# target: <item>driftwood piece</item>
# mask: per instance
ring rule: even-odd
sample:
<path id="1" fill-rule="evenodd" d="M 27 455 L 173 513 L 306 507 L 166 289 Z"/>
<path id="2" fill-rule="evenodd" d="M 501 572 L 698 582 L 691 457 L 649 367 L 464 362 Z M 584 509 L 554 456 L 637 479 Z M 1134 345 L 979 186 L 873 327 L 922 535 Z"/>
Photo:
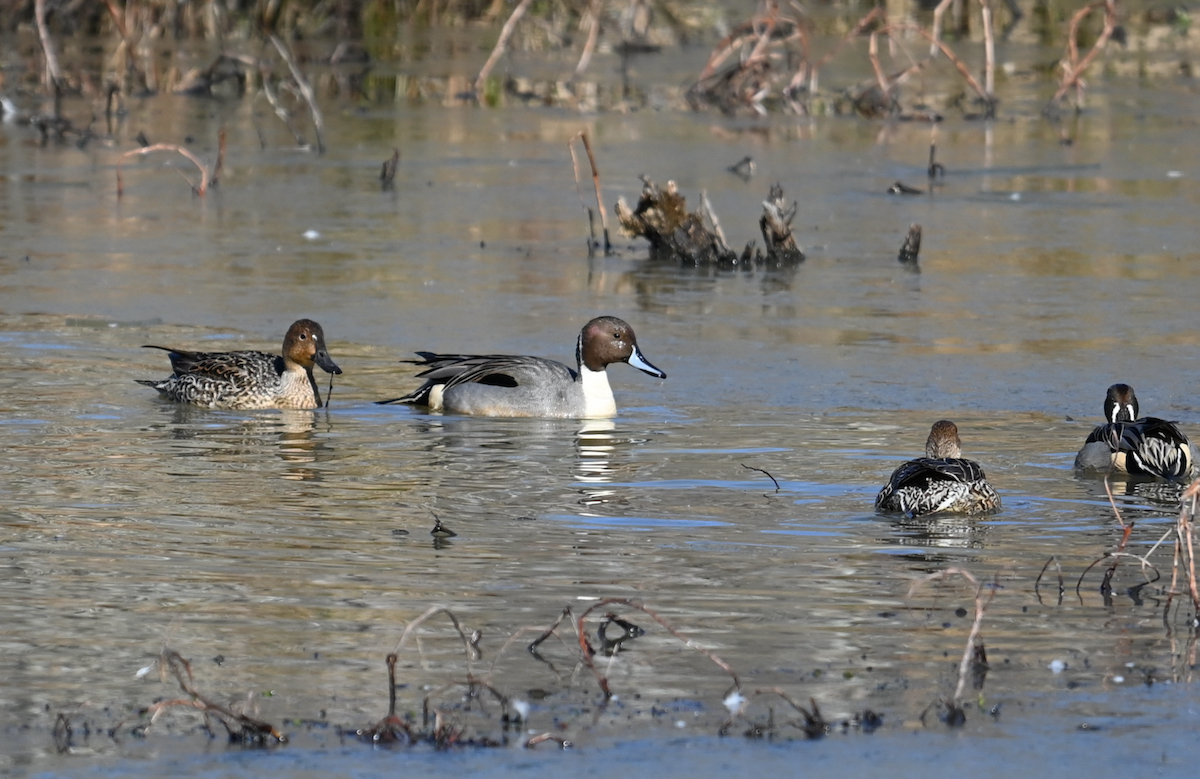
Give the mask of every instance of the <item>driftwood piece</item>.
<path id="1" fill-rule="evenodd" d="M 760 228 L 767 251 L 762 263 L 775 267 L 785 267 L 797 264 L 805 259 L 803 253 L 797 246 L 790 226 L 796 214 L 797 206 L 794 200 L 789 207 L 785 199 L 782 187 L 777 183 L 771 187 L 768 199 L 763 202 L 763 214 L 759 222 Z"/>
<path id="2" fill-rule="evenodd" d="M 693 266 L 707 265 L 736 266 L 739 256 L 728 247 L 715 231 L 709 230 L 701 214 L 688 212 L 684 196 L 680 194 L 674 181 L 668 181 L 665 189 L 660 189 L 651 179 L 642 176 L 643 188 L 636 207 L 631 210 L 622 197 L 616 203 L 616 213 L 622 230 L 634 236 L 646 238 L 651 244 L 651 259 L 669 259 Z"/>

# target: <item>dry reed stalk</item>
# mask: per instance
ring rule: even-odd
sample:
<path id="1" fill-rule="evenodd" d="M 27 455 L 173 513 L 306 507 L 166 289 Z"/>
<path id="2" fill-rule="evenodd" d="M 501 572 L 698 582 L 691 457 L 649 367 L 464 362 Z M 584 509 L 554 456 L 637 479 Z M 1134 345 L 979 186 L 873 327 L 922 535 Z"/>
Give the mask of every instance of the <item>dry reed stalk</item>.
<path id="1" fill-rule="evenodd" d="M 476 79 L 474 86 L 476 99 L 482 102 L 481 97 L 486 80 L 488 76 L 500 57 L 504 54 L 508 40 L 515 30 L 517 23 L 525 13 L 532 0 L 521 0 L 505 23 L 495 46 Z"/>
<path id="2" fill-rule="evenodd" d="M 276 34 L 270 34 L 269 39 L 289 68 L 290 72 L 311 112 L 317 140 L 318 153 L 323 154 L 325 150 L 323 139 L 324 133 L 324 126 L 323 117 L 316 103 L 314 92 L 300 70 L 294 58 L 285 43 Z"/>
<path id="3" fill-rule="evenodd" d="M 995 42 L 991 7 L 990 0 L 979 0 L 983 22 L 985 59 L 984 88 L 987 95 L 988 106 L 994 106 L 995 102 L 994 92 L 995 88 Z"/>
<path id="4" fill-rule="evenodd" d="M 706 190 L 701 190 L 701 206 L 704 213 L 712 224 L 715 235 L 720 244 L 720 248 L 725 251 L 730 251 L 730 249 L 716 214 L 707 196 Z"/>
<path id="5" fill-rule="evenodd" d="M 1193 602 L 1193 626 L 1200 622 L 1200 586 L 1197 582 L 1194 535 L 1194 519 L 1197 508 L 1197 498 L 1200 494 L 1200 481 L 1192 483 L 1181 495 L 1181 509 L 1174 533 L 1176 537 L 1176 546 L 1173 558 L 1173 571 L 1171 585 L 1164 614 L 1164 620 L 1174 596 L 1178 591 L 1178 579 L 1181 566 L 1186 566 L 1189 592 Z"/>
<path id="6" fill-rule="evenodd" d="M 941 36 L 942 24 L 942 20 L 945 12 L 955 0 L 940 0 L 933 13 L 933 17 L 931 26 L 932 36 L 930 51 L 930 56 L 935 58 L 940 48 L 939 44 Z"/>
<path id="7" fill-rule="evenodd" d="M 1068 56 L 1060 65 L 1064 72 L 1062 83 L 1044 110 L 1049 111 L 1074 85 L 1078 90 L 1078 94 L 1082 95 L 1083 83 L 1080 77 L 1097 55 L 1106 45 L 1116 25 L 1116 0 L 1097 0 L 1076 12 L 1071 19 L 1067 38 Z M 1102 5 L 1105 9 L 1104 27 L 1096 42 L 1083 58 L 1079 60 L 1076 39 L 1078 28 L 1086 16 Z"/>
<path id="8" fill-rule="evenodd" d="M 165 676 L 168 672 L 175 678 L 180 687 L 189 697 L 155 702 L 146 709 L 151 716 L 147 728 L 155 722 L 160 714 L 168 708 L 182 706 L 196 709 L 203 713 L 207 724 L 211 717 L 221 723 L 231 738 L 246 742 L 264 742 L 285 743 L 288 738 L 269 723 L 232 710 L 226 706 L 213 702 L 195 689 L 189 661 L 173 650 L 164 650 L 158 660 L 159 671 Z"/>
<path id="9" fill-rule="evenodd" d="M 281 104 L 270 83 L 269 75 L 265 63 L 260 61 L 260 71 L 262 88 L 260 93 L 264 96 L 277 116 L 292 134 L 298 146 L 308 148 L 308 144 L 303 136 L 293 123 L 291 117 L 291 112 Z M 261 145 L 265 148 L 267 144 L 260 134 Z"/>
<path id="10" fill-rule="evenodd" d="M 881 94 L 880 96 L 881 100 L 887 100 L 889 95 L 890 89 L 887 76 L 884 73 L 878 55 L 877 32 L 874 31 L 870 34 L 868 48 L 868 54 Z"/>
<path id="11" fill-rule="evenodd" d="M 435 604 L 407 625 L 401 637 L 394 648 L 391 654 L 398 654 L 411 633 L 419 626 L 430 618 L 440 613 L 444 613 L 452 623 L 463 643 L 468 665 L 468 675 L 471 674 L 470 665 L 472 661 L 479 659 L 479 650 L 472 643 L 463 630 L 457 618 L 447 607 Z"/>
<path id="12" fill-rule="evenodd" d="M 994 100 L 972 74 L 965 64 L 957 56 L 949 46 L 939 39 L 934 37 L 931 33 L 919 27 L 915 27 L 916 32 L 927 39 L 943 53 L 947 56 L 969 85 L 976 93 L 988 108 L 990 114 L 994 112 Z M 897 29 L 905 26 L 901 25 Z"/>
<path id="13" fill-rule="evenodd" d="M 573 78 L 580 77 L 589 64 L 597 42 L 600 29 L 601 0 L 592 0 L 588 11 L 591 22 L 586 42 L 579 61 L 574 71 Z"/>
<path id="14" fill-rule="evenodd" d="M 55 117 L 58 117 L 58 96 L 63 79 L 62 73 L 46 22 L 46 0 L 35 0 L 35 18 L 38 34 L 45 58 L 45 66 L 43 82 L 48 93 L 55 98 Z"/>
<path id="15" fill-rule="evenodd" d="M 603 205 L 599 171 L 591 145 L 587 131 L 583 130 L 576 134 L 568 144 L 572 157 L 575 173 L 577 193 L 579 189 L 578 163 L 574 149 L 574 143 L 576 139 L 581 140 L 589 161 L 592 175 L 598 211 L 601 219 L 603 234 L 603 248 L 606 256 L 611 253 L 611 248 L 609 228 L 606 211 Z M 590 209 L 584 206 L 589 213 L 589 223 L 590 221 Z M 583 202 L 582 195 L 580 194 L 581 205 Z"/>
<path id="16" fill-rule="evenodd" d="M 185 148 L 174 144 L 155 144 L 146 147 L 129 151 L 122 154 L 118 159 L 116 167 L 117 191 L 118 197 L 123 196 L 123 181 L 121 166 L 126 159 L 133 156 L 143 156 L 150 153 L 160 151 L 174 151 L 189 159 L 201 172 L 201 181 L 198 187 L 189 181 L 189 185 L 197 195 L 204 195 L 210 185 L 210 175 L 206 166 L 191 152 Z"/>
<path id="17" fill-rule="evenodd" d="M 952 702 L 954 707 L 961 712 L 966 683 L 977 644 L 983 618 L 987 607 L 994 597 L 998 587 L 993 587 L 985 603 L 982 595 L 983 585 L 968 570 L 957 568 L 949 568 L 943 571 L 931 574 L 913 583 L 909 590 L 907 597 L 911 598 L 919 587 L 924 583 L 939 579 L 945 579 L 955 575 L 961 576 L 975 586 L 975 615 L 960 663 L 958 680 Z"/>

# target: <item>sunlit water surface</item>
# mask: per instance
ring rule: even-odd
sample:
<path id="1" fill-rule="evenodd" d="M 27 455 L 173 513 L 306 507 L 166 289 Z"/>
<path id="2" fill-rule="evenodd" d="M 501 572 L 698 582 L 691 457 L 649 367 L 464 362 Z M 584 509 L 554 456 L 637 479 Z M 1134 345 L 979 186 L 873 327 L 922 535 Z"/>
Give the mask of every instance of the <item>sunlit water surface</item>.
<path id="1" fill-rule="evenodd" d="M 387 711 L 386 657 L 410 620 L 439 603 L 481 636 L 482 659 L 468 665 L 449 621 L 434 617 L 400 653 L 400 709 L 419 713 L 424 695 L 473 672 L 532 710 L 520 733 L 551 731 L 599 754 L 589 770 L 637 767 L 665 775 L 719 775 L 748 760 L 787 770 L 800 750 L 709 741 L 725 719 L 730 676 L 636 610 L 620 613 L 648 631 L 604 667 L 618 700 L 603 709 L 594 677 L 576 665 L 575 635 L 565 624 L 535 658 L 523 646 L 569 607 L 577 614 L 604 597 L 635 599 L 732 666 L 747 690 L 778 688 L 838 724 L 868 709 L 884 714 L 884 729 L 803 747 L 815 771 L 864 774 L 868 751 L 941 756 L 937 775 L 959 775 L 973 754 L 1007 752 L 1004 775 L 1052 764 L 1175 771 L 1196 760 L 1195 637 L 1179 604 L 1163 620 L 1171 547 L 1150 556 L 1164 578 L 1146 587 L 1135 562 L 1121 565 L 1106 603 L 1096 560 L 1122 537 L 1101 482 L 1075 479 L 1070 463 L 1114 380 L 1135 384 L 1144 410 L 1200 432 L 1195 369 L 1200 135 L 1179 108 L 1184 88 L 1099 92 L 1063 146 L 1058 127 L 1023 113 L 991 125 L 949 120 L 937 135 L 947 179 L 932 196 L 897 198 L 883 193 L 897 178 L 923 187 L 929 126 L 786 117 L 749 121 L 660 111 L 585 116 L 558 109 L 329 105 L 329 153 L 289 152 L 264 106 L 163 96 L 132 103 L 114 144 L 43 146 L 21 125 L 0 127 L 0 318 L 3 506 L 0 513 L 0 771 L 125 775 L 366 775 L 404 765 L 425 773 L 582 771 L 568 756 L 531 755 L 374 753 L 336 732 L 372 724 Z M 622 413 L 612 424 L 443 417 L 370 402 L 414 388 L 413 350 L 531 353 L 570 360 L 579 326 L 601 312 L 627 318 L 666 382 L 617 365 L 610 372 Z M 733 244 L 756 238 L 759 204 L 774 181 L 799 203 L 796 225 L 809 258 L 797 271 L 717 273 L 646 262 L 644 247 L 620 239 L 618 255 L 588 259 L 567 142 L 585 127 L 594 140 L 608 203 L 637 198 L 639 174 L 676 182 L 693 203 L 705 189 Z M 215 412 L 169 407 L 132 379 L 166 376 L 166 359 L 142 344 L 275 350 L 289 322 L 304 315 L 321 321 L 341 368 L 328 409 L 317 412 Z M 905 521 L 873 515 L 872 497 L 897 463 L 920 452 L 930 423 L 949 416 L 1004 498 L 1003 511 L 977 520 Z M 297 741 L 273 754 L 232 752 L 197 735 L 197 714 L 167 710 L 144 740 L 130 734 L 140 709 L 179 690 L 154 672 L 134 678 L 166 646 L 191 659 L 198 688 L 218 700 L 241 699 Z M 138 131 L 213 155 L 218 125 L 230 131 L 222 184 L 202 199 L 152 163 L 125 165 L 126 195 L 115 196 L 115 159 Z M 945 735 L 931 704 L 952 694 L 974 610 L 974 588 L 962 579 L 917 585 L 930 574 L 958 569 L 991 584 L 982 635 L 991 669 L 982 691 L 969 690 L 967 739 Z M 1134 553 L 1145 554 L 1173 526 L 1177 489 L 1115 484 Z M 434 696 L 471 735 L 504 736 L 494 702 L 462 712 L 461 686 Z M 895 256 L 910 222 L 925 228 L 921 274 L 903 272 Z M 60 755 L 51 734 L 60 712 L 95 730 Z M 795 717 L 778 697 L 758 696 L 747 712 L 758 723 Z M 403 154 L 394 192 L 380 192 L 376 171 L 395 146 Z M 749 153 L 759 174 L 746 184 L 724 169 Z M 431 537 L 435 515 L 458 535 Z M 255 121 L 276 135 L 260 150 Z M 1104 760 L 1081 737 L 1109 744 Z"/>

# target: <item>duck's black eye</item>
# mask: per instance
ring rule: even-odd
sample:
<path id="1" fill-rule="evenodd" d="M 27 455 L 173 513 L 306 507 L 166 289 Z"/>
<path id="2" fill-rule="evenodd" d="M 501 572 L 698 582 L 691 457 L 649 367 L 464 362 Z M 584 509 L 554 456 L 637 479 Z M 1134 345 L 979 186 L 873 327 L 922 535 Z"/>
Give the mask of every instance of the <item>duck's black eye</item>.
<path id="1" fill-rule="evenodd" d="M 302 333 L 299 336 L 299 340 L 303 341 L 307 339 L 307 335 Z"/>

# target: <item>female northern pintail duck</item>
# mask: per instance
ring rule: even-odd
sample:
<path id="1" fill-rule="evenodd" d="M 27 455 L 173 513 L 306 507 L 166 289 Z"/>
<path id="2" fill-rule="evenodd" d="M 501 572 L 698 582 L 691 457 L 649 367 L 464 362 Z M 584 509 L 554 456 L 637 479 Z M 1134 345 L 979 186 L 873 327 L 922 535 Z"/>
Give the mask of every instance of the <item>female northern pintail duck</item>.
<path id="1" fill-rule="evenodd" d="M 952 421 L 940 420 L 933 425 L 926 443 L 926 456 L 906 462 L 894 471 L 888 483 L 877 496 L 875 504 L 876 511 L 902 513 L 912 517 L 947 512 L 966 514 L 979 514 L 1000 508 L 1000 497 L 988 482 L 981 466 L 972 460 L 961 458 L 961 443 L 956 425 Z"/>
<path id="2" fill-rule="evenodd" d="M 323 329 L 314 321 L 302 318 L 291 325 L 284 338 L 281 356 L 258 351 L 196 352 L 151 345 L 144 347 L 167 350 L 175 374 L 163 380 L 136 380 L 142 384 L 153 387 L 169 400 L 216 409 L 257 409 L 272 408 L 311 409 L 321 407 L 322 401 L 313 372 L 314 364 L 331 374 L 343 373 L 327 354 Z"/>
<path id="3" fill-rule="evenodd" d="M 595 418 L 615 416 L 616 406 L 605 369 L 612 363 L 625 362 L 652 376 L 666 379 L 666 374 L 646 360 L 639 349 L 633 329 L 619 317 L 601 316 L 584 325 L 577 341 L 576 352 L 577 371 L 557 361 L 529 356 L 457 355 L 416 352 L 423 359 L 411 362 L 428 368 L 417 376 L 427 380 L 419 389 L 405 396 L 379 403 L 404 402 L 462 414 L 501 417 Z"/>
<path id="4" fill-rule="evenodd" d="M 1075 468 L 1082 471 L 1112 472 L 1151 476 L 1169 480 L 1183 480 L 1191 477 L 1199 457 L 1195 447 L 1174 423 L 1154 417 L 1139 418 L 1138 402 L 1132 386 L 1118 383 L 1108 388 L 1104 406 L 1107 422 L 1093 429 L 1075 459 Z"/>

